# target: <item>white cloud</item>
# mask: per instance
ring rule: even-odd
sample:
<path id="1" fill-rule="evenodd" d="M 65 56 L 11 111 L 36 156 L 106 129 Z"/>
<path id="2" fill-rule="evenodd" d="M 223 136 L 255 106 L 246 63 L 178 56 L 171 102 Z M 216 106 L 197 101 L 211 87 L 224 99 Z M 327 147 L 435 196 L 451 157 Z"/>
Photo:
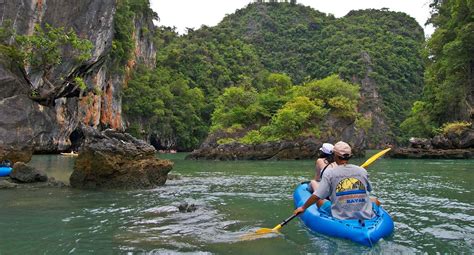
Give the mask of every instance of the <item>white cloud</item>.
<path id="1" fill-rule="evenodd" d="M 230 14 L 252 2 L 251 0 L 202 0 L 198 1 L 194 0 L 150 0 L 151 6 L 158 14 L 160 18 L 159 25 L 176 27 L 180 33 L 184 33 L 187 28 L 198 28 L 202 25 L 212 26 L 216 25 L 223 19 L 226 14 Z M 337 17 L 341 17 L 345 15 L 351 10 L 366 9 L 371 8 L 375 9 L 388 8 L 392 11 L 404 12 L 415 18 L 418 22 L 425 30 L 425 34 L 431 35 L 434 30 L 432 26 L 425 27 L 424 24 L 430 15 L 429 0 L 399 0 L 397 1 L 389 0 L 299 0 L 298 3 L 309 6 L 324 13 L 332 13 Z"/>

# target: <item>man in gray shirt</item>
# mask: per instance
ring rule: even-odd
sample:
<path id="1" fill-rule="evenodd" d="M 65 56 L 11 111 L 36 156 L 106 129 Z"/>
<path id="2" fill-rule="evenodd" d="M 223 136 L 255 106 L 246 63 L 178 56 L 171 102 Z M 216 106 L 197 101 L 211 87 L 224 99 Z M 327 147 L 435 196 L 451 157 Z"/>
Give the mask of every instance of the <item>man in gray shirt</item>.
<path id="1" fill-rule="evenodd" d="M 329 214 L 338 219 L 369 219 L 373 217 L 372 203 L 369 197 L 369 193 L 372 189 L 368 179 L 367 171 L 363 168 L 347 163 L 352 155 L 350 146 L 346 143 L 341 141 L 335 144 L 333 150 L 335 155 L 336 167 L 325 172 L 323 177 L 317 189 L 305 203 L 304 205 L 296 209 L 293 213 L 298 214 L 303 212 L 311 205 L 316 202 L 321 212 Z M 329 197 L 331 203 L 327 199 L 323 199 Z M 330 210 L 328 205 L 331 204 Z"/>

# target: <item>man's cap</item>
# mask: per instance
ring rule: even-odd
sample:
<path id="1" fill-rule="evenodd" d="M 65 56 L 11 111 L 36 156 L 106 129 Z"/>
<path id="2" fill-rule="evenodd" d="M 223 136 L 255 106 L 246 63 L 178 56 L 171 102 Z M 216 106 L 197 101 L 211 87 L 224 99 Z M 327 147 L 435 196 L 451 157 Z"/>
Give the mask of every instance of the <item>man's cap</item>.
<path id="1" fill-rule="evenodd" d="M 333 149 L 334 153 L 340 156 L 351 156 L 352 154 L 350 145 L 342 141 L 340 141 L 335 144 Z"/>
<path id="2" fill-rule="evenodd" d="M 333 150 L 334 146 L 332 144 L 328 143 L 323 143 L 322 147 L 320 148 L 320 152 L 321 151 L 326 154 L 332 154 L 333 152 Z"/>

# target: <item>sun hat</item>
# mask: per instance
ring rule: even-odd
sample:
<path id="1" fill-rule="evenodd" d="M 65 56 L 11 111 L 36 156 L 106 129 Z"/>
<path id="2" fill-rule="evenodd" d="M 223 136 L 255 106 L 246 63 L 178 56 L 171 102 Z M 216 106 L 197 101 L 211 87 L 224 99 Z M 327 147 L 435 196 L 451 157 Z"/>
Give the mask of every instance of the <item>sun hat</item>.
<path id="1" fill-rule="evenodd" d="M 322 147 L 320 148 L 320 152 L 321 151 L 326 154 L 332 154 L 333 152 L 333 150 L 334 146 L 332 144 L 328 143 L 323 143 Z"/>
<path id="2" fill-rule="evenodd" d="M 350 156 L 352 155 L 351 148 L 348 144 L 342 141 L 340 141 L 335 144 L 333 149 L 334 153 L 340 156 Z"/>

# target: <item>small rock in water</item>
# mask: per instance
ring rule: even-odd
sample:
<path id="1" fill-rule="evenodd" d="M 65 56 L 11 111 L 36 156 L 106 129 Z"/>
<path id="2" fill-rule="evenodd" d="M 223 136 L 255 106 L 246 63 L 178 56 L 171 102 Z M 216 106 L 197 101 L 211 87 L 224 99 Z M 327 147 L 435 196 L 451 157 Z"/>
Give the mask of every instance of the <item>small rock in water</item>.
<path id="1" fill-rule="evenodd" d="M 10 177 L 16 181 L 18 181 L 24 183 L 43 182 L 47 182 L 48 178 L 45 172 L 41 170 L 36 169 L 22 162 L 18 162 L 14 164 L 13 169 L 10 175 Z"/>
<path id="2" fill-rule="evenodd" d="M 181 180 L 182 178 L 182 176 L 181 175 L 173 174 L 168 174 L 168 178 L 166 179 L 171 180 Z"/>
<path id="3" fill-rule="evenodd" d="M 196 210 L 197 208 L 198 207 L 194 204 L 183 203 L 178 206 L 179 211 L 182 212 L 192 212 Z"/>

